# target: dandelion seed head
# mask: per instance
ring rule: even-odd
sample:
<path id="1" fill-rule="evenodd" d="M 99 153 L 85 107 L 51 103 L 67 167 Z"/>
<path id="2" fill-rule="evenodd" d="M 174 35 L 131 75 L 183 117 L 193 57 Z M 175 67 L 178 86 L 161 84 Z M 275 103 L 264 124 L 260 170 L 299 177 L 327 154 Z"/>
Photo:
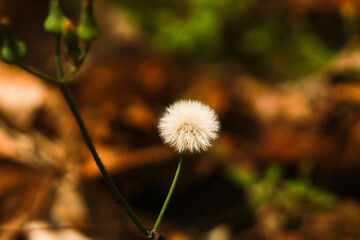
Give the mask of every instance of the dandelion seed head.
<path id="1" fill-rule="evenodd" d="M 204 151 L 210 148 L 213 140 L 217 138 L 220 125 L 216 113 L 208 106 L 198 101 L 192 100 L 181 100 L 171 105 L 166 109 L 164 114 L 161 118 L 158 126 L 161 137 L 165 143 L 175 148 L 180 153 L 185 151 L 196 152 Z"/>

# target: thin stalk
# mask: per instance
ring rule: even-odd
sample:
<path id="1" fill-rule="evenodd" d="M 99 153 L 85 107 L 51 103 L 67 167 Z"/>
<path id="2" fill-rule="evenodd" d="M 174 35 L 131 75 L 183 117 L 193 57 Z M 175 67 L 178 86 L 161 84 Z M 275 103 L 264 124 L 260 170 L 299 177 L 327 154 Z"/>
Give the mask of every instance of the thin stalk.
<path id="1" fill-rule="evenodd" d="M 26 71 L 36 76 L 45 80 L 47 80 L 56 83 L 60 83 L 60 81 L 56 78 L 47 74 L 46 74 L 31 66 L 26 65 L 22 63 L 20 63 L 17 65 Z"/>
<path id="2" fill-rule="evenodd" d="M 117 203 L 121 205 L 127 214 L 142 233 L 148 238 L 150 234 L 149 232 L 138 219 L 125 200 L 117 188 L 114 182 L 103 165 L 101 160 L 93 144 L 90 136 L 80 115 L 75 105 L 65 84 L 66 83 L 61 83 L 60 86 L 62 93 L 68 104 L 79 127 L 81 131 L 83 137 L 96 163 L 106 182 L 115 198 Z"/>
<path id="3" fill-rule="evenodd" d="M 59 81 L 61 81 L 63 73 L 62 75 L 61 55 L 61 35 L 57 35 L 59 36 L 56 36 L 56 65 L 57 73 Z"/>
<path id="4" fill-rule="evenodd" d="M 181 154 L 177 168 L 173 181 L 167 196 L 160 213 L 154 226 L 152 230 L 152 232 L 156 232 L 159 226 L 165 212 L 174 190 L 178 179 L 182 164 L 184 156 L 184 153 L 181 153 Z"/>
<path id="5" fill-rule="evenodd" d="M 90 49 L 91 45 L 87 43 L 85 46 L 85 48 L 81 57 L 77 65 L 72 68 L 62 79 L 62 82 L 67 82 L 78 70 L 83 63 Z"/>
<path id="6" fill-rule="evenodd" d="M 74 67 L 63 77 L 62 82 L 64 83 L 68 81 L 78 70 L 78 67 Z"/>
<path id="7" fill-rule="evenodd" d="M 56 64 L 59 83 L 60 88 L 63 95 L 77 123 L 84 139 L 97 165 L 111 191 L 115 198 L 117 203 L 121 205 L 127 214 L 132 220 L 142 233 L 147 237 L 150 235 L 149 232 L 138 219 L 125 200 L 117 188 L 114 182 L 108 173 L 99 156 L 94 146 L 91 138 L 80 115 L 74 102 L 71 97 L 64 80 L 63 80 L 61 63 L 60 50 L 60 44 L 61 36 L 57 36 L 56 41 Z M 67 74 L 68 80 L 77 70 L 77 68 L 73 68 L 76 70 L 70 72 L 71 75 Z M 82 62 L 85 57 L 85 55 L 83 55 Z"/>

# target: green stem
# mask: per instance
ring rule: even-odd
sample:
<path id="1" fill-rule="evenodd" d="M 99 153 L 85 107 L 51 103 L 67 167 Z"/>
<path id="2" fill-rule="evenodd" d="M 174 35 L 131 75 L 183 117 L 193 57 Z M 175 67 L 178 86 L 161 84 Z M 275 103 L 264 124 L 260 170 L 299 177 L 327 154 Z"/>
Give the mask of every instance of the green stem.
<path id="1" fill-rule="evenodd" d="M 52 76 L 46 74 L 31 66 L 26 65 L 22 63 L 20 63 L 17 65 L 26 71 L 36 76 L 45 80 L 48 80 L 52 82 L 59 83 L 61 82 L 56 78 Z"/>
<path id="2" fill-rule="evenodd" d="M 78 70 L 78 67 L 74 67 L 63 77 L 62 82 L 64 83 L 68 81 Z"/>
<path id="3" fill-rule="evenodd" d="M 91 46 L 90 44 L 86 44 L 85 47 L 84 51 L 77 65 L 75 66 L 63 77 L 62 82 L 67 82 L 78 70 L 83 63 L 89 51 Z"/>
<path id="4" fill-rule="evenodd" d="M 138 219 L 118 190 L 114 182 L 103 165 L 101 160 L 93 144 L 90 136 L 78 111 L 75 105 L 65 84 L 66 83 L 61 83 L 60 86 L 62 93 L 68 104 L 78 125 L 80 129 L 84 139 L 98 167 L 115 198 L 117 203 L 121 205 L 127 214 L 132 220 L 142 233 L 148 238 L 150 234 L 149 232 Z"/>
<path id="5" fill-rule="evenodd" d="M 94 146 L 90 136 L 78 110 L 74 102 L 71 97 L 66 85 L 65 82 L 69 79 L 75 74 L 79 67 L 76 67 L 71 71 L 63 78 L 61 63 L 60 50 L 60 44 L 61 36 L 57 36 L 56 41 L 56 64 L 60 89 L 79 127 L 83 137 L 97 165 L 111 191 L 115 198 L 117 203 L 121 205 L 127 214 L 132 220 L 139 229 L 146 237 L 151 236 L 149 232 L 138 219 L 125 200 L 117 188 L 114 182 L 108 173 L 99 156 Z M 81 63 L 82 63 L 87 53 L 86 51 L 81 59 Z"/>
<path id="6" fill-rule="evenodd" d="M 178 179 L 182 164 L 184 156 L 184 153 L 181 153 L 181 154 L 177 168 L 173 181 L 167 196 L 160 213 L 154 226 L 152 230 L 152 232 L 156 232 L 159 226 L 165 212 L 172 195 L 176 184 Z"/>
<path id="7" fill-rule="evenodd" d="M 61 81 L 63 73 L 62 75 L 61 55 L 61 35 L 57 35 L 59 36 L 56 36 L 56 63 L 57 73 L 59 81 Z"/>

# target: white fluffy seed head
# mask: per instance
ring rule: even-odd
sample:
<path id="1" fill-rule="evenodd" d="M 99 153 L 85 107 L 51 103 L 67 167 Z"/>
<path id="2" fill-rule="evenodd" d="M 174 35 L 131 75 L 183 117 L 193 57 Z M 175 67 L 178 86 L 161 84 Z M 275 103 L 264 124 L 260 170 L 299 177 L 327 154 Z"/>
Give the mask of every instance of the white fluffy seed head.
<path id="1" fill-rule="evenodd" d="M 212 141 L 217 138 L 220 125 L 217 115 L 210 107 L 198 101 L 192 100 L 181 100 L 171 105 L 166 109 L 164 114 L 161 118 L 158 126 L 160 133 L 160 135 L 165 143 L 173 147 L 180 153 L 185 151 L 194 152 L 199 152 L 203 150 L 206 150 L 211 147 Z"/>

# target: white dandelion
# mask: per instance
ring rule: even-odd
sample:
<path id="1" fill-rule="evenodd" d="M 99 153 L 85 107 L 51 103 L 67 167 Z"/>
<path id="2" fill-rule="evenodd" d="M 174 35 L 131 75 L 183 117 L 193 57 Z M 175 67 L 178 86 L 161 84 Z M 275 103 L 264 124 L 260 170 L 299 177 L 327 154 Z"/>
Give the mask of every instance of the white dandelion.
<path id="1" fill-rule="evenodd" d="M 158 128 L 160 132 L 160 135 L 165 143 L 173 147 L 180 153 L 185 151 L 194 152 L 199 152 L 203 150 L 206 150 L 211 147 L 212 141 L 217 138 L 220 125 L 217 115 L 210 107 L 198 101 L 192 100 L 181 100 L 169 106 L 160 120 Z"/>

